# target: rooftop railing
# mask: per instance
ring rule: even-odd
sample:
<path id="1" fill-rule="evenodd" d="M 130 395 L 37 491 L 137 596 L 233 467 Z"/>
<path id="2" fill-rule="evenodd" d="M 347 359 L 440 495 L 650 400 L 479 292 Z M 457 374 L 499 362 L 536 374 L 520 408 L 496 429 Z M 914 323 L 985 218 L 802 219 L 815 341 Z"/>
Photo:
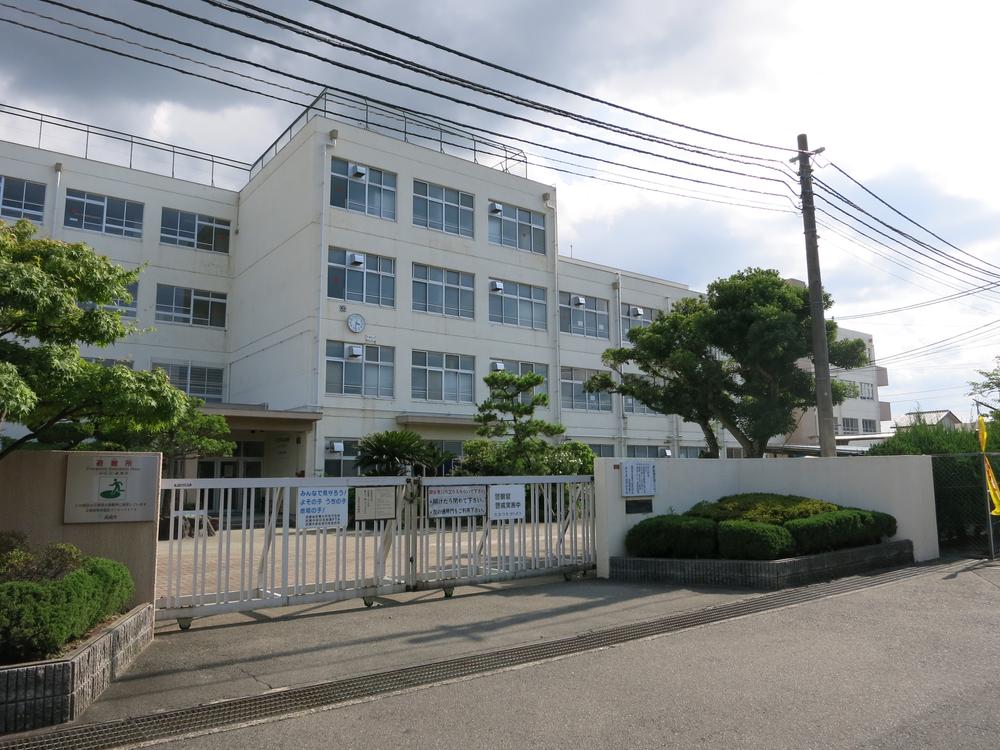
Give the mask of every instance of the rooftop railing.
<path id="1" fill-rule="evenodd" d="M 239 190 L 248 182 L 251 167 L 248 163 L 84 123 L 0 103 L 0 139 L 106 163 L 230 190 Z"/>
<path id="2" fill-rule="evenodd" d="M 381 134 L 409 143 L 462 158 L 491 168 L 525 177 L 527 176 L 527 159 L 523 151 L 500 142 L 486 139 L 474 134 L 402 108 L 374 102 L 363 97 L 347 96 L 324 90 L 268 147 L 249 169 L 251 179 L 293 139 L 309 121 L 316 117 L 323 117 Z"/>

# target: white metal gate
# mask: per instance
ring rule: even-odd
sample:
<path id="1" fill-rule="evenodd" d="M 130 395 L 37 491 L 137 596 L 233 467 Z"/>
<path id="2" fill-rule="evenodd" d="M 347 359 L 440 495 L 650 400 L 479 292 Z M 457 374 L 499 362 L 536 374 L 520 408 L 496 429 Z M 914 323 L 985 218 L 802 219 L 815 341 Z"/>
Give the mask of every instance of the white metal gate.
<path id="1" fill-rule="evenodd" d="M 442 588 L 448 596 L 456 585 L 591 569 L 595 566 L 593 481 L 591 476 L 510 477 L 259 479 L 162 480 L 163 506 L 170 509 L 168 535 L 158 546 L 156 619 L 176 619 L 186 628 L 191 618 L 224 612 L 362 597 L 369 606 L 375 597 L 410 590 Z M 353 522 L 343 528 L 297 528 L 297 490 L 332 487 L 393 487 L 395 498 L 395 519 Z M 524 519 L 506 520 L 475 516 L 436 518 L 428 513 L 427 487 L 524 485 Z"/>

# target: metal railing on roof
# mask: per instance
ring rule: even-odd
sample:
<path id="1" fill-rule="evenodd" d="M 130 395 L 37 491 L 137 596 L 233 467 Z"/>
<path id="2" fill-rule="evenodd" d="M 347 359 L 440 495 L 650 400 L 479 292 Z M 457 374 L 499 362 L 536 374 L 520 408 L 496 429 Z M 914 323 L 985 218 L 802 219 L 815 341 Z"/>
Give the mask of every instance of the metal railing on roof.
<path id="1" fill-rule="evenodd" d="M 406 142 L 462 158 L 484 166 L 527 177 L 527 158 L 522 150 L 497 141 L 490 140 L 407 110 L 373 102 L 363 97 L 347 96 L 324 90 L 268 147 L 249 169 L 252 180 L 309 121 L 316 117 L 324 117 L 385 135 Z"/>
<path id="2" fill-rule="evenodd" d="M 251 164 L 122 132 L 0 103 L 0 138 L 12 142 L 179 179 L 232 190 L 239 190 L 248 182 Z"/>

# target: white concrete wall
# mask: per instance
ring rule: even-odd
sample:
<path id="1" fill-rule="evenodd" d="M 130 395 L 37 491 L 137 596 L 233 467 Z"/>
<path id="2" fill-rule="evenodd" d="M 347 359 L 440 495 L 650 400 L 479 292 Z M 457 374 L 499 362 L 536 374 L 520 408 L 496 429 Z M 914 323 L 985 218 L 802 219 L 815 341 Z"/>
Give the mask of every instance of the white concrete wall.
<path id="1" fill-rule="evenodd" d="M 599 459 L 595 461 L 595 485 L 597 513 L 598 576 L 608 577 L 609 556 L 625 555 L 624 539 L 627 531 L 638 522 L 653 515 L 684 512 L 702 500 L 713 501 L 728 495 L 747 492 L 770 492 L 808 496 L 847 506 L 890 513 L 897 519 L 898 529 L 895 539 L 909 539 L 913 542 L 915 559 L 919 562 L 939 557 L 931 460 L 928 456 L 892 456 L 882 457 L 788 459 L 696 460 L 656 459 L 656 488 L 652 514 L 626 514 L 621 491 L 620 459 Z"/>

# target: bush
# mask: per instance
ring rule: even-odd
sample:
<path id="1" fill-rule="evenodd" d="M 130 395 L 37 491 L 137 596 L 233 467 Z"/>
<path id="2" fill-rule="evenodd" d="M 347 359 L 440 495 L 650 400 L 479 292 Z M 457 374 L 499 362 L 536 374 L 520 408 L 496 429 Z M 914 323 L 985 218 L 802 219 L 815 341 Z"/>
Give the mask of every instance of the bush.
<path id="1" fill-rule="evenodd" d="M 686 515 L 708 518 L 718 522 L 730 520 L 744 520 L 775 525 L 781 525 L 789 520 L 837 510 L 839 506 L 822 500 L 800 496 L 769 493 L 743 493 L 724 497 L 714 502 L 701 501 L 688 511 Z"/>
<path id="2" fill-rule="evenodd" d="M 0 531 L 0 558 L 13 551 L 19 550 L 27 552 L 29 548 L 27 536 L 23 533 L 18 531 Z"/>
<path id="3" fill-rule="evenodd" d="M 630 529 L 626 535 L 625 543 L 628 554 L 638 557 L 687 558 L 709 557 L 714 556 L 716 549 L 716 522 L 707 519 L 680 515 L 661 515 L 641 521 Z"/>
<path id="4" fill-rule="evenodd" d="M 771 560 L 790 556 L 795 551 L 795 541 L 787 529 L 780 525 L 744 520 L 727 520 L 718 524 L 718 541 L 719 553 L 723 558 L 736 559 Z"/>
<path id="5" fill-rule="evenodd" d="M 794 538 L 798 554 L 809 554 L 876 543 L 880 540 L 885 522 L 877 521 L 874 514 L 868 511 L 856 510 L 839 510 L 802 519 L 791 520 L 784 525 Z"/>
<path id="6" fill-rule="evenodd" d="M 80 550 L 71 544 L 54 543 L 49 545 L 39 553 L 32 553 L 26 545 L 14 547 L 5 552 L 0 552 L 0 583 L 15 581 L 46 581 L 58 579 L 78 568 L 83 564 L 84 558 Z"/>
<path id="7" fill-rule="evenodd" d="M 56 653 L 69 640 L 81 637 L 97 624 L 108 617 L 121 612 L 134 593 L 134 585 L 128 570 L 121 563 L 99 558 L 87 558 L 79 568 L 54 581 L 17 581 L 0 584 L 0 664 L 47 658 Z"/>

